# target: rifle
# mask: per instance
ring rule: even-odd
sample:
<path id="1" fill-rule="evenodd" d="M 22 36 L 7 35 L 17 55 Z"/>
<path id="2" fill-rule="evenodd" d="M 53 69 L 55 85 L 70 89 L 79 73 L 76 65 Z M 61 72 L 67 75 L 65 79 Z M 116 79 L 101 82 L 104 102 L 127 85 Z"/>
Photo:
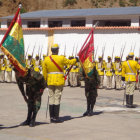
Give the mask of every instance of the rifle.
<path id="1" fill-rule="evenodd" d="M 94 57 L 96 61 L 96 58 L 98 49 L 98 45 L 95 52 L 95 56 L 94 54 L 95 57 Z"/>
<path id="2" fill-rule="evenodd" d="M 41 60 L 42 50 L 43 46 L 42 46 L 39 57 L 39 60 Z"/>
<path id="3" fill-rule="evenodd" d="M 66 56 L 66 43 L 65 45 L 64 52 L 64 56 Z"/>
<path id="4" fill-rule="evenodd" d="M 29 46 L 29 44 L 25 55 L 25 59 L 26 59 L 28 52 Z"/>
<path id="5" fill-rule="evenodd" d="M 104 55 L 106 43 L 105 42 L 104 48 L 102 50 L 102 58 L 104 61 Z"/>
<path id="6" fill-rule="evenodd" d="M 115 44 L 114 43 L 112 54 L 112 59 L 113 61 L 113 57 Z"/>
<path id="7" fill-rule="evenodd" d="M 75 58 L 77 54 L 77 51 L 78 45 L 77 45 L 75 53 Z"/>
<path id="8" fill-rule="evenodd" d="M 136 45 L 136 41 L 133 49 L 133 53 L 134 53 Z"/>
<path id="9" fill-rule="evenodd" d="M 38 55 L 39 57 L 40 46 L 39 47 L 38 51 Z"/>
<path id="10" fill-rule="evenodd" d="M 35 45 L 33 49 L 32 55 L 30 63 L 30 66 L 33 58 L 34 51 L 36 44 L 35 42 Z"/>
<path id="11" fill-rule="evenodd" d="M 123 49 L 122 48 L 122 53 L 121 57 L 120 62 L 121 63 L 123 56 L 124 51 L 126 44 L 126 42 Z"/>
<path id="12" fill-rule="evenodd" d="M 75 43 L 74 45 L 72 53 L 72 56 L 74 56 L 74 55 Z"/>

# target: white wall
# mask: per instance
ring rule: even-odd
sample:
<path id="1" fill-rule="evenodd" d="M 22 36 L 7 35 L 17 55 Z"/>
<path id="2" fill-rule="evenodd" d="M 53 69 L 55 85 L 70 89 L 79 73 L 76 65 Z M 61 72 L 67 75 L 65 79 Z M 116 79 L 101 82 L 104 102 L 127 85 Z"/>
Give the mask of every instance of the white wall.
<path id="1" fill-rule="evenodd" d="M 105 50 L 105 51 L 104 57 L 105 61 L 108 55 L 112 56 L 113 45 L 114 46 L 115 45 L 114 55 L 120 56 L 120 51 L 123 45 L 124 46 L 126 43 L 123 60 L 125 60 L 125 58 L 128 54 L 130 51 L 132 45 L 132 47 L 136 46 L 134 52 L 136 56 L 139 56 L 140 40 L 140 38 L 139 31 L 135 29 L 131 30 L 132 29 L 108 29 L 110 30 L 104 29 L 106 30 L 95 30 L 94 33 L 94 39 L 95 51 L 98 46 L 98 50 L 96 60 L 98 57 L 98 56 L 102 55 L 102 49 L 105 44 L 106 49 Z M 86 39 L 90 31 L 91 30 L 55 30 L 54 33 L 54 43 L 58 43 L 60 46 L 60 50 L 59 54 L 62 55 L 64 54 L 64 49 L 66 44 L 66 55 L 67 57 L 71 55 L 72 55 L 73 48 L 75 45 L 74 56 L 76 53 L 76 46 L 77 48 L 77 54 Z M 23 31 L 24 35 L 25 52 L 26 54 L 28 46 L 30 46 L 28 52 L 30 54 L 32 54 L 33 48 L 35 44 L 37 44 L 36 45 L 34 53 L 34 58 L 37 53 L 38 55 L 39 45 L 42 49 L 43 47 L 42 55 L 45 54 L 47 54 L 48 38 L 48 31 Z M 2 31 L 0 33 L 0 41 L 2 40 L 3 34 L 6 32 Z"/>

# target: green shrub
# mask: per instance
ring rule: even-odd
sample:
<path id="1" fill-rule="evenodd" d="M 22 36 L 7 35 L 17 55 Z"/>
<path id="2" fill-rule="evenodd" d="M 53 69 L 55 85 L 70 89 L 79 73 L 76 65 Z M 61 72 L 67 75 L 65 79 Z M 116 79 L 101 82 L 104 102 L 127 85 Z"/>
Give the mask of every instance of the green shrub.
<path id="1" fill-rule="evenodd" d="M 119 0 L 119 3 L 120 7 L 125 7 L 125 5 L 124 0 Z"/>
<path id="2" fill-rule="evenodd" d="M 27 11 L 22 7 L 20 10 L 21 15 L 22 13 L 26 13 Z"/>
<path id="3" fill-rule="evenodd" d="M 77 1 L 75 0 L 65 0 L 64 5 L 65 6 L 77 4 Z"/>

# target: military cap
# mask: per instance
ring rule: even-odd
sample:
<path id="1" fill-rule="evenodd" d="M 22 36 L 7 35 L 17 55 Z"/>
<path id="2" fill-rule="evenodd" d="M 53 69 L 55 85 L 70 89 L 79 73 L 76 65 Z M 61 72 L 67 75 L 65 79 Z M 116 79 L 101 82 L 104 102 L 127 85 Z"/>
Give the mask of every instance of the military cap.
<path id="1" fill-rule="evenodd" d="M 48 56 L 44 54 L 43 57 L 44 57 Z"/>
<path id="2" fill-rule="evenodd" d="M 51 49 L 58 49 L 59 47 L 59 45 L 57 44 L 53 44 L 51 47 Z"/>
<path id="3" fill-rule="evenodd" d="M 39 55 L 36 55 L 36 57 L 39 57 Z"/>
<path id="4" fill-rule="evenodd" d="M 135 53 L 131 52 L 127 55 L 130 56 L 134 56 L 134 54 Z"/>
<path id="5" fill-rule="evenodd" d="M 28 53 L 28 57 L 31 57 L 30 53 L 29 55 Z"/>
<path id="6" fill-rule="evenodd" d="M 100 58 L 102 58 L 102 56 L 97 57 Z"/>
<path id="7" fill-rule="evenodd" d="M 108 59 L 112 57 L 108 56 Z"/>

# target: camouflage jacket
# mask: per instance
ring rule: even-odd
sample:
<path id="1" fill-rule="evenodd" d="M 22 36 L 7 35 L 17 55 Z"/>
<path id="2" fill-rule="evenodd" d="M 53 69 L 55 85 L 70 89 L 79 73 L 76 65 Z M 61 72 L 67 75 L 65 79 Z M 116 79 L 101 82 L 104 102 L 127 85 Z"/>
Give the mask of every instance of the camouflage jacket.
<path id="1" fill-rule="evenodd" d="M 95 66 L 94 66 L 92 75 L 90 77 L 86 77 L 86 76 L 83 70 L 80 71 L 80 79 L 85 81 L 85 91 L 87 92 L 97 89 L 98 85 L 99 87 L 100 82 L 99 75 L 98 76 L 98 71 L 97 71 Z"/>
<path id="2" fill-rule="evenodd" d="M 35 93 L 36 92 L 40 92 L 40 91 L 45 89 L 46 87 L 46 83 L 42 74 L 39 73 L 34 71 L 31 71 L 29 76 L 29 73 L 27 76 L 23 77 L 17 77 L 17 74 L 16 76 L 16 80 L 19 88 L 23 96 L 28 95 L 26 94 L 25 93 L 24 86 L 24 82 L 28 88 L 30 88 L 31 91 Z"/>

